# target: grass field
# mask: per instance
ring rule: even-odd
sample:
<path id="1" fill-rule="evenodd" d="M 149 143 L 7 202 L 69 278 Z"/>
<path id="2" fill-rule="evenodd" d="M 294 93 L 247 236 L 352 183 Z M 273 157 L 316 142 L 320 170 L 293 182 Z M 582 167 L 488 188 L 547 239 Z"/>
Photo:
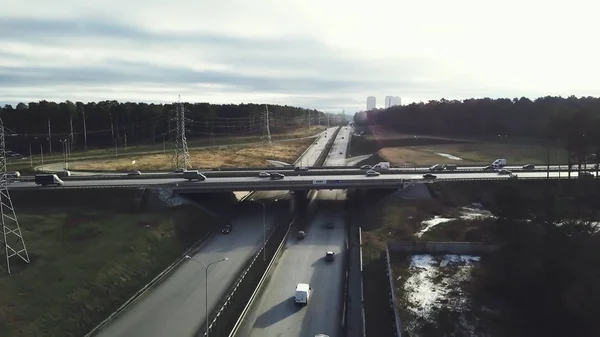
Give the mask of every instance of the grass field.
<path id="1" fill-rule="evenodd" d="M 267 160 L 274 160 L 293 163 L 315 139 L 310 138 L 301 140 L 275 143 L 271 146 L 261 145 L 229 146 L 192 150 L 190 152 L 192 167 L 199 168 L 234 167 L 263 167 L 268 166 Z M 69 165 L 72 170 L 113 170 L 120 171 L 136 169 L 141 170 L 165 170 L 172 169 L 172 153 L 161 154 L 135 155 L 124 155 L 117 158 L 110 158 L 99 160 L 74 162 Z M 135 165 L 131 164 L 135 159 Z"/>
<path id="2" fill-rule="evenodd" d="M 488 164 L 499 158 L 506 158 L 509 165 L 514 164 L 532 164 L 545 165 L 548 161 L 548 149 L 539 145 L 517 144 L 487 143 L 465 143 L 461 144 L 443 144 L 432 146 L 416 146 L 404 147 L 382 148 L 378 153 L 381 157 L 394 164 L 399 165 L 419 165 L 448 164 L 453 163 L 462 165 L 475 164 L 479 165 Z M 550 164 L 566 163 L 566 151 L 554 148 L 550 150 Z M 463 160 L 450 159 L 437 153 L 448 154 L 460 158 Z M 558 158 L 564 158 L 559 161 Z"/>
<path id="3" fill-rule="evenodd" d="M 379 127 L 371 130 L 375 133 L 353 138 L 350 151 L 353 156 L 368 154 L 376 154 L 378 159 L 389 161 L 394 165 L 429 165 L 438 164 L 481 165 L 488 164 L 499 158 L 506 158 L 509 164 L 529 164 L 545 165 L 549 161 L 551 165 L 556 164 L 564 164 L 567 158 L 565 150 L 554 146 L 549 148 L 540 140 L 532 140 L 504 138 L 492 139 L 470 139 L 433 136 L 413 135 L 408 135 L 392 132 Z M 449 158 L 445 155 L 455 156 L 461 159 Z"/>
<path id="4" fill-rule="evenodd" d="M 24 266 L 13 266 L 13 275 L 7 276 L 1 268 L 0 281 L 0 336 L 22 337 L 61 336 L 82 336 L 107 316 L 180 255 L 186 247 L 181 238 L 181 226 L 191 219 L 198 225 L 198 219 L 204 219 L 206 231 L 210 219 L 199 214 L 197 209 L 183 208 L 157 213 L 132 213 L 86 208 L 68 208 L 20 212 L 19 218 L 31 259 L 31 264 Z"/>
<path id="5" fill-rule="evenodd" d="M 213 138 L 187 139 L 189 149 L 192 150 L 196 148 L 234 144 L 242 144 L 257 143 L 261 142 L 261 136 L 227 137 L 219 137 L 217 136 Z M 149 154 L 160 154 L 173 152 L 175 144 L 171 141 L 164 144 L 162 143 L 131 145 L 127 147 L 121 146 L 118 149 L 118 156 Z M 99 149 L 89 149 L 84 152 L 81 148 L 84 144 L 77 144 L 70 156 L 70 162 L 82 160 L 113 158 L 115 157 L 115 147 L 111 147 Z M 276 141 L 297 138 L 310 137 L 315 135 L 326 128 L 319 126 L 314 126 L 309 129 L 305 128 L 292 129 L 282 133 L 276 133 L 272 134 L 272 140 Z M 41 157 L 39 151 L 33 153 L 32 160 L 28 159 L 9 159 L 7 164 L 8 170 L 17 170 L 25 172 L 32 171 L 35 166 L 42 165 Z M 62 152 L 55 150 L 52 154 L 48 153 L 44 153 L 44 164 L 59 163 L 63 162 L 64 158 Z M 60 151 L 60 145 L 57 140 L 56 146 Z"/>

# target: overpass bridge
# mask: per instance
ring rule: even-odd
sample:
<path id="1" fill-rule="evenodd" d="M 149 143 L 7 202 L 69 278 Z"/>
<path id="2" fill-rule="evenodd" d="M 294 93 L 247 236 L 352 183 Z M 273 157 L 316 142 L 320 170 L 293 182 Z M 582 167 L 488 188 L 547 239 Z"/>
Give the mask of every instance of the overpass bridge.
<path id="1" fill-rule="evenodd" d="M 10 189 L 28 189 L 51 188 L 67 189 L 72 188 L 110 188 L 157 187 L 171 188 L 175 191 L 196 192 L 219 192 L 259 190 L 314 190 L 361 188 L 370 189 L 389 189 L 400 188 L 406 183 L 430 183 L 438 181 L 494 180 L 502 180 L 511 179 L 507 176 L 492 172 L 457 172 L 436 174 L 438 179 L 432 180 L 424 179 L 422 175 L 414 172 L 388 173 L 373 177 L 368 177 L 363 174 L 313 174 L 309 171 L 302 174 L 286 176 L 278 180 L 253 176 L 222 177 L 208 178 L 204 181 L 188 181 L 180 177 L 138 179 L 140 178 L 120 178 L 104 179 L 66 180 L 63 186 L 43 187 L 38 186 L 32 181 L 13 181 L 10 185 Z M 538 171 L 534 172 L 518 172 L 518 179 L 545 179 L 549 177 L 553 179 L 567 178 L 567 171 Z M 571 172 L 571 177 L 577 178 L 578 172 Z"/>

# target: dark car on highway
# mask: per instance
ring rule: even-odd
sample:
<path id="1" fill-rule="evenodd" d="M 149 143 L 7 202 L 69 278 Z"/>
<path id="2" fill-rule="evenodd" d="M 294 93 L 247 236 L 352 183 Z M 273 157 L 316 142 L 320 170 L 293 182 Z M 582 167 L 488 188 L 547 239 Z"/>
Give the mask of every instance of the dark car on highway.
<path id="1" fill-rule="evenodd" d="M 230 233 L 232 229 L 232 225 L 231 224 L 227 224 L 221 229 L 221 233 L 224 234 L 228 234 Z"/>
<path id="2" fill-rule="evenodd" d="M 333 261 L 334 259 L 334 255 L 336 254 L 332 251 L 327 251 L 325 256 L 325 260 L 328 261 Z"/>
<path id="3" fill-rule="evenodd" d="M 428 173 L 426 174 L 424 174 L 423 177 L 424 179 L 433 180 L 437 178 L 438 177 L 432 174 Z"/>

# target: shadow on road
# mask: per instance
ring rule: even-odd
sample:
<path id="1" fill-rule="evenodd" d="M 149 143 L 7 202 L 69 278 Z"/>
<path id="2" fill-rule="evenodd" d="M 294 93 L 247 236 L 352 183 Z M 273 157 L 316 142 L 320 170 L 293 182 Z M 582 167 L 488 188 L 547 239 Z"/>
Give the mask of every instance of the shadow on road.
<path id="1" fill-rule="evenodd" d="M 254 328 L 266 328 L 292 315 L 301 310 L 303 306 L 294 304 L 294 296 L 287 299 L 272 307 L 257 318 L 254 325 Z M 293 292 L 294 288 L 289 291 Z"/>

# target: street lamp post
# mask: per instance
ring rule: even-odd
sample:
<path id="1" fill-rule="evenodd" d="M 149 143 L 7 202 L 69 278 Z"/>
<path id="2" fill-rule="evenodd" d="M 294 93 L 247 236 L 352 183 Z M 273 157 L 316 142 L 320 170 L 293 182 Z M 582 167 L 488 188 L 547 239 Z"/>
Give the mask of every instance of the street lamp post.
<path id="1" fill-rule="evenodd" d="M 188 255 L 184 257 L 193 261 L 197 263 L 202 265 L 205 269 L 205 305 L 206 327 L 206 336 L 208 337 L 209 335 L 209 322 L 208 301 L 208 275 L 209 267 L 214 264 L 228 260 L 228 258 L 225 258 L 206 264 L 203 262 L 195 259 Z"/>
<path id="2" fill-rule="evenodd" d="M 67 170 L 66 147 L 67 143 L 67 139 L 63 139 L 65 140 L 59 140 L 62 146 L 63 155 L 64 165 L 64 169 Z"/>
<path id="3" fill-rule="evenodd" d="M 254 199 L 249 200 L 257 203 L 260 204 L 263 208 L 263 261 L 267 262 L 266 261 L 266 204 Z M 276 202 L 279 200 L 277 199 L 276 199 L 272 202 Z"/>

